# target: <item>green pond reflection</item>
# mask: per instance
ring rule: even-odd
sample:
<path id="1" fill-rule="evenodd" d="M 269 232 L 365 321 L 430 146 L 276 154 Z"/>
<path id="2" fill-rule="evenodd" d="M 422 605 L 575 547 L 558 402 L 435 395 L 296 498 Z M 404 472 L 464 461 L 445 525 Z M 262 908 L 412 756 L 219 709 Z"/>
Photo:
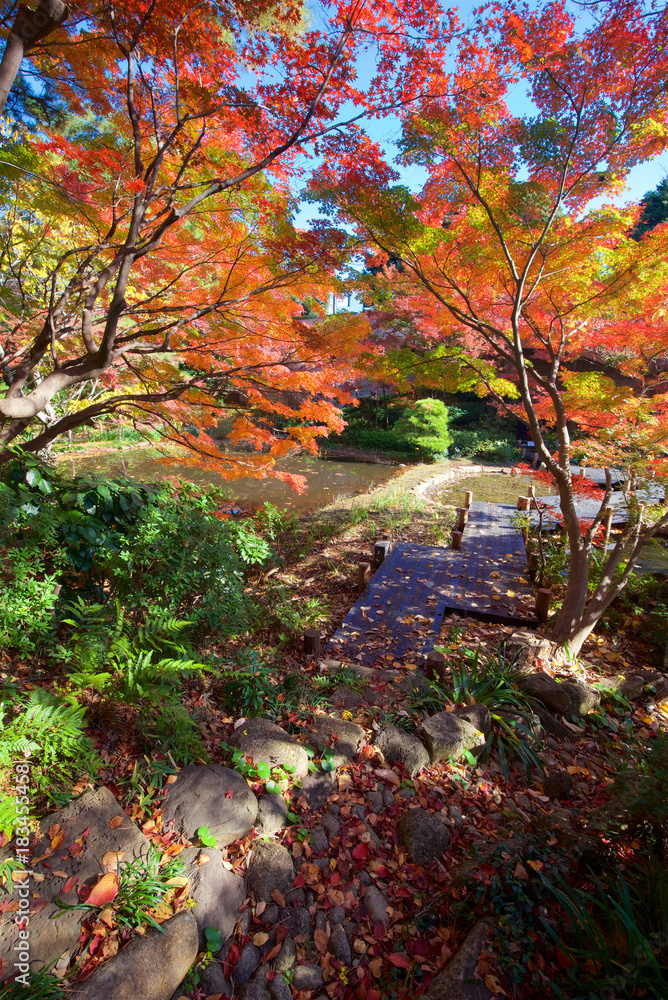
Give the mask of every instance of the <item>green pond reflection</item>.
<path id="1" fill-rule="evenodd" d="M 453 483 L 446 484 L 435 493 L 436 498 L 448 506 L 460 506 L 463 500 L 463 491 L 470 490 L 473 494 L 473 499 L 477 500 L 502 504 L 511 504 L 516 507 L 518 496 L 526 496 L 528 488 L 533 480 L 523 477 L 513 477 L 499 473 L 481 474 L 459 479 Z M 555 495 L 556 491 L 541 484 L 535 484 L 537 488 L 537 494 L 544 496 Z"/>
<path id="2" fill-rule="evenodd" d="M 257 507 L 268 501 L 280 508 L 288 508 L 300 513 L 306 513 L 333 502 L 340 496 L 349 497 L 363 493 L 393 477 L 398 471 L 396 467 L 368 463 L 328 461 L 309 456 L 286 459 L 277 463 L 277 469 L 287 473 L 305 475 L 307 482 L 307 492 L 299 495 L 287 484 L 274 479 L 259 480 L 246 477 L 229 483 L 214 473 L 209 473 L 183 463 L 170 467 L 158 461 L 160 455 L 153 449 L 138 448 L 134 450 L 93 455 L 66 453 L 59 459 L 58 467 L 64 474 L 99 473 L 109 478 L 127 477 L 140 482 L 156 481 L 175 475 L 201 485 L 213 485 L 224 489 L 229 497 L 231 505 L 238 504 L 243 507 Z"/>

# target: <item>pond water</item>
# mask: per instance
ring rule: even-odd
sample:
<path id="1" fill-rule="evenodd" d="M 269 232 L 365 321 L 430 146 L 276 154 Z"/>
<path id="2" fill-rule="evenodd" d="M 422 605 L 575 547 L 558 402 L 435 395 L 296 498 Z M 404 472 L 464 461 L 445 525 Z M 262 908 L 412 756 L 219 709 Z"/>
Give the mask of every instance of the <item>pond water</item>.
<path id="1" fill-rule="evenodd" d="M 496 473 L 483 475 L 471 476 L 457 480 L 434 490 L 433 496 L 446 506 L 460 506 L 463 501 L 463 491 L 468 490 L 472 491 L 474 500 L 485 501 L 516 506 L 518 496 L 527 496 L 527 488 L 532 481 L 528 478 L 513 477 Z M 641 553 L 636 571 L 643 574 L 662 573 L 668 574 L 668 538 L 657 538 L 647 545 Z M 556 490 L 540 484 L 538 493 L 542 496 L 556 496 Z"/>
<path id="2" fill-rule="evenodd" d="M 444 504 L 450 506 L 459 506 L 463 501 L 463 491 L 471 490 L 474 500 L 505 504 L 511 504 L 516 507 L 518 496 L 526 496 L 528 487 L 532 482 L 531 478 L 515 477 L 496 473 L 465 477 L 444 485 L 434 491 L 434 497 Z M 555 495 L 554 490 L 541 484 L 539 488 L 540 495 Z"/>
<path id="3" fill-rule="evenodd" d="M 231 505 L 256 507 L 268 501 L 280 508 L 288 508 L 300 513 L 306 513 L 333 502 L 339 495 L 348 497 L 366 492 L 371 488 L 389 480 L 398 471 L 396 467 L 367 463 L 330 461 L 303 455 L 278 462 L 276 467 L 285 472 L 304 475 L 307 480 L 307 492 L 299 495 L 286 484 L 272 479 L 259 480 L 244 478 L 231 482 L 224 481 L 219 475 L 182 464 L 171 468 L 158 462 L 159 454 L 151 449 L 140 448 L 121 452 L 112 452 L 93 455 L 66 453 L 58 462 L 58 469 L 65 474 L 100 473 L 109 478 L 127 477 L 139 482 L 156 481 L 175 474 L 200 485 L 213 485 L 227 490 Z"/>

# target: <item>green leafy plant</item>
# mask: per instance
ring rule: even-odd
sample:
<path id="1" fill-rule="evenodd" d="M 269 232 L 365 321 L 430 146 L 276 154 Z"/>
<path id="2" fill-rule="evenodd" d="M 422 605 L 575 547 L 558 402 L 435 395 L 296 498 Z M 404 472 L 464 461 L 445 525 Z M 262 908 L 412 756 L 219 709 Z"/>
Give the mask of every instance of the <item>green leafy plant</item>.
<path id="1" fill-rule="evenodd" d="M 623 872 L 617 868 L 616 878 L 607 877 L 605 882 L 590 874 L 588 887 L 570 885 L 559 876 L 555 885 L 546 882 L 566 917 L 566 923 L 558 930 L 544 918 L 544 926 L 572 965 L 561 983 L 558 995 L 574 1000 L 596 1000 L 603 996 L 613 996 L 619 1000 L 664 1000 L 668 993 L 668 955 L 666 948 L 668 929 L 668 872 L 664 866 L 651 862 Z"/>
<path id="2" fill-rule="evenodd" d="M 102 692 L 113 682 L 118 696 L 127 701 L 147 697 L 155 702 L 181 680 L 210 669 L 208 665 L 191 658 L 189 644 L 181 639 L 190 623 L 167 615 L 156 609 L 150 609 L 144 626 L 138 626 L 128 619 L 118 600 L 112 605 L 87 605 L 80 597 L 64 609 L 69 616 L 61 620 L 72 629 L 69 639 L 74 652 L 67 657 L 72 665 L 80 669 L 70 672 L 70 680 L 79 688 L 93 687 Z"/>
<path id="3" fill-rule="evenodd" d="M 444 454 L 452 442 L 452 435 L 449 428 L 449 416 L 447 407 L 441 400 L 428 398 L 417 400 L 410 408 L 406 409 L 394 429 L 397 436 L 409 442 L 420 455 L 431 460 Z"/>
<path id="4" fill-rule="evenodd" d="M 26 696 L 18 696 L 14 699 L 12 709 L 15 714 L 10 719 L 8 709 L 4 707 L 0 725 L 0 781 L 4 790 L 0 791 L 0 831 L 11 833 L 15 819 L 15 810 L 13 798 L 8 791 L 11 781 L 10 773 L 14 760 L 26 758 L 31 763 L 32 777 L 39 791 L 52 801 L 56 795 L 73 784 L 77 776 L 84 774 L 93 775 L 102 763 L 94 749 L 93 742 L 83 733 L 85 708 L 58 697 L 40 688 L 35 688 Z"/>
<path id="5" fill-rule="evenodd" d="M 216 847 L 216 840 L 208 827 L 204 826 L 197 829 L 196 834 L 204 846 L 209 847 Z"/>
<path id="6" fill-rule="evenodd" d="M 55 976 L 46 971 L 37 971 L 29 973 L 29 994 L 25 985 L 15 981 L 0 984 L 0 1000 L 25 1000 L 29 996 L 31 1000 L 62 1000 L 66 995 L 63 990 L 61 981 Z"/>
<path id="7" fill-rule="evenodd" d="M 59 574 L 47 572 L 46 563 L 38 546 L 29 543 L 21 548 L 9 548 L 3 561 L 3 569 L 0 578 L 0 646 L 22 657 L 38 654 L 51 638 L 54 630 L 53 611 L 57 597 Z"/>
<path id="8" fill-rule="evenodd" d="M 207 952 L 213 955 L 222 948 L 223 944 L 222 935 L 219 929 L 211 927 L 206 927 L 204 932 L 205 936 Z"/>
<path id="9" fill-rule="evenodd" d="M 238 655 L 237 663 L 233 669 L 228 668 L 221 674 L 216 684 L 219 695 L 225 705 L 235 712 L 245 717 L 264 715 L 275 717 L 279 708 L 277 697 L 279 690 L 274 671 L 255 650 L 242 650 Z"/>
<path id="10" fill-rule="evenodd" d="M 508 756 L 514 757 L 526 766 L 528 774 L 533 767 L 542 772 L 542 764 L 537 754 L 541 747 L 531 727 L 531 722 L 536 702 L 516 687 L 518 673 L 517 660 L 509 657 L 506 648 L 503 644 L 492 658 L 482 663 L 479 651 L 465 653 L 452 668 L 450 685 L 445 688 L 449 698 L 457 705 L 482 704 L 489 710 L 495 729 L 488 741 L 487 754 L 495 743 L 504 775 L 508 779 Z"/>
<path id="11" fill-rule="evenodd" d="M 161 931 L 161 926 L 150 913 L 151 910 L 159 909 L 169 888 L 170 880 L 185 875 L 185 866 L 176 856 L 163 864 L 158 850 L 151 845 L 147 851 L 128 861 L 120 861 L 118 865 L 118 885 L 117 892 L 102 903 L 91 904 L 84 902 L 72 905 L 64 903 L 58 896 L 53 900 L 61 912 L 75 910 L 96 910 L 108 905 L 113 907 L 116 920 L 120 927 L 135 929 L 146 923 Z"/>
<path id="12" fill-rule="evenodd" d="M 220 491 L 213 489 L 204 490 L 182 480 L 177 488 L 164 488 L 143 511 L 122 549 L 106 562 L 106 566 L 113 591 L 126 608 L 140 610 L 157 603 L 171 615 L 189 619 L 197 636 L 216 634 L 224 636 L 247 632 L 257 617 L 256 605 L 244 594 L 245 580 L 249 567 L 267 562 L 273 556 L 269 544 L 256 533 L 251 523 L 223 520 L 218 515 L 225 500 Z"/>
<path id="13" fill-rule="evenodd" d="M 165 789 L 168 778 L 176 773 L 176 768 L 167 760 L 158 760 L 145 757 L 140 761 L 135 761 L 130 773 L 118 780 L 118 786 L 124 790 L 124 799 L 127 804 L 136 802 L 143 809 L 147 809 Z"/>
<path id="14" fill-rule="evenodd" d="M 321 599 L 314 597 L 307 599 L 295 597 L 289 597 L 284 586 L 277 586 L 272 591 L 268 603 L 272 609 L 272 615 L 277 623 L 277 627 L 282 630 L 279 634 L 280 641 L 286 641 L 307 629 L 317 625 L 319 621 L 327 617 L 329 609 L 327 602 Z"/>

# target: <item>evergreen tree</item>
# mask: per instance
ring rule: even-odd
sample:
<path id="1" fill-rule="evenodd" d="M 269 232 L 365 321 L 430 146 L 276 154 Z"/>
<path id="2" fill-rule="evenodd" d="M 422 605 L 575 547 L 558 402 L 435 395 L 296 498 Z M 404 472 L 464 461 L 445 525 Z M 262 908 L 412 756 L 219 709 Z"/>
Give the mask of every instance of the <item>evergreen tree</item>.
<path id="1" fill-rule="evenodd" d="M 645 194 L 641 201 L 642 211 L 635 227 L 631 230 L 630 234 L 633 239 L 639 240 L 656 226 L 668 220 L 668 177 L 665 177 L 657 186 L 655 190 Z"/>

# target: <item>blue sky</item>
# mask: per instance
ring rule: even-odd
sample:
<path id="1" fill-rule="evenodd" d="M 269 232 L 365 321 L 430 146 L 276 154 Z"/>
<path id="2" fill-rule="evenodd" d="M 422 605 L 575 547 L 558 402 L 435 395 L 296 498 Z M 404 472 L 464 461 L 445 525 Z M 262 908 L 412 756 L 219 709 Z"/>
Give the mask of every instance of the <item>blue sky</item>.
<path id="1" fill-rule="evenodd" d="M 638 165 L 631 170 L 627 179 L 625 192 L 617 197 L 604 196 L 591 202 L 589 208 L 595 208 L 605 203 L 621 204 L 638 201 L 649 191 L 653 190 L 668 173 L 668 150 L 661 155 L 650 161 Z M 400 122 L 396 116 L 389 116 L 383 120 L 369 119 L 359 123 L 373 140 L 377 141 L 386 151 L 389 160 L 393 161 L 397 154 L 396 142 L 400 135 Z M 536 113 L 537 109 L 528 96 L 525 81 L 521 81 L 507 94 L 507 103 L 511 112 L 518 116 L 529 116 Z M 419 190 L 427 178 L 426 170 L 418 166 L 402 167 L 395 163 L 395 167 L 400 175 L 400 183 L 405 184 L 415 192 Z M 294 220 L 299 227 L 306 227 L 309 219 L 317 217 L 317 205 L 303 204 Z M 374 71 L 373 60 L 366 56 L 358 62 L 359 79 L 362 84 L 369 81 Z M 475 5 L 465 0 L 458 5 L 459 16 L 465 22 Z M 344 117 L 352 116 L 356 110 L 352 105 L 341 110 Z M 589 16 L 580 12 L 577 16 L 582 23 Z M 311 161 L 313 167 L 317 161 Z"/>

